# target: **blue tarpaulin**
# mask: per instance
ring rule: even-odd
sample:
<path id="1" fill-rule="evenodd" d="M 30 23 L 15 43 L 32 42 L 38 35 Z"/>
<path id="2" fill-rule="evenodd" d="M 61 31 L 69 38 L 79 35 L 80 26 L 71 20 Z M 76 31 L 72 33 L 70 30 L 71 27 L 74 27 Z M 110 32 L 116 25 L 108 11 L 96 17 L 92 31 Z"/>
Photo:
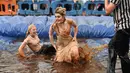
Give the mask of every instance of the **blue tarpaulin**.
<path id="1" fill-rule="evenodd" d="M 14 37 L 17 38 L 24 38 L 26 34 L 27 29 L 30 24 L 35 24 L 37 28 L 38 31 L 37 31 L 40 38 L 46 38 L 44 39 L 48 38 L 48 33 L 50 25 L 54 22 L 55 17 L 54 16 L 48 17 L 50 16 L 25 16 L 27 17 L 21 16 L 0 16 L 0 36 Z M 67 18 L 71 18 L 77 23 L 78 27 L 79 28 L 77 37 L 82 38 L 105 38 L 112 37 L 114 34 L 114 27 L 113 18 L 108 16 L 103 16 L 99 17 L 95 16 L 67 16 Z"/>

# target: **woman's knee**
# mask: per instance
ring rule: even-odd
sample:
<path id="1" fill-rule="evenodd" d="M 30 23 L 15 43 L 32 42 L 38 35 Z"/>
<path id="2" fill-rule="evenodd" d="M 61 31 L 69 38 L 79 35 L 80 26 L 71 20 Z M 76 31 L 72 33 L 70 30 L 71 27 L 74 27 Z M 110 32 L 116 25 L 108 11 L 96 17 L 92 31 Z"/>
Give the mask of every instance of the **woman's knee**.
<path id="1" fill-rule="evenodd" d="M 72 47 L 73 53 L 78 54 L 79 52 L 78 47 L 74 46 L 73 49 Z"/>

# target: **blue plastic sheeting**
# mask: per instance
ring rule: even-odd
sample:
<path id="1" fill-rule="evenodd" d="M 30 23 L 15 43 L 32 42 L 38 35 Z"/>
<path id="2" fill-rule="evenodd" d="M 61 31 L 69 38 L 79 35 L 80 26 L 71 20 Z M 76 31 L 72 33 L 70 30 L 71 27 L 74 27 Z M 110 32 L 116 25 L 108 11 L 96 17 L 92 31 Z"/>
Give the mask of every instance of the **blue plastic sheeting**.
<path id="1" fill-rule="evenodd" d="M 5 17 L 1 18 L 3 17 L 0 17 L 0 26 L 1 24 L 0 31 L 0 35 L 4 36 L 15 37 L 24 37 L 26 33 L 28 26 L 32 23 L 36 25 L 38 29 L 39 34 L 41 35 L 42 34 L 41 31 L 42 33 L 45 29 L 44 28 L 45 24 L 46 26 L 47 16 L 38 16 L 40 17 L 30 16 L 25 17 L 21 16 L 16 16 L 12 17 L 8 17 L 8 20 L 7 18 L 6 20 L 7 17 L 3 18 Z"/>
<path id="2" fill-rule="evenodd" d="M 84 24 L 88 25 L 92 27 L 99 24 L 102 25 L 106 26 L 107 28 L 113 25 L 114 24 L 113 19 L 113 17 L 105 16 L 98 17 L 96 16 L 86 16 L 88 17 L 84 16 L 76 16 L 78 26 L 79 25 L 84 25 Z"/>
<path id="3" fill-rule="evenodd" d="M 114 26 L 108 28 L 105 26 L 101 25 L 97 25 L 93 27 L 91 27 L 87 25 L 81 25 L 78 27 L 79 29 L 77 37 L 82 38 L 87 38 L 85 37 L 90 38 L 99 38 L 112 37 L 114 34 Z"/>
<path id="4" fill-rule="evenodd" d="M 17 39 L 13 37 L 1 36 L 0 37 L 0 41 L 6 42 L 9 43 L 13 43 L 15 39 L 16 40 Z"/>
<path id="5" fill-rule="evenodd" d="M 21 42 L 14 43 L 16 44 L 6 42 L 2 40 L 0 40 L 0 50 L 6 50 L 12 52 L 18 51 L 17 50 L 19 47 L 21 43 Z"/>
<path id="6" fill-rule="evenodd" d="M 39 37 L 41 38 L 45 38 L 45 39 L 49 37 L 48 34 L 49 29 L 50 25 L 54 22 L 55 18 L 54 16 L 49 17 L 47 16 L 25 16 L 27 17 L 21 16 L 12 16 L 14 17 L 8 16 L 1 16 L 0 19 L 0 36 L 5 36 L 10 37 L 21 38 L 25 37 L 28 26 L 33 23 L 34 24 L 36 25 L 38 32 Z M 80 38 L 105 38 L 112 37 L 114 34 L 114 27 L 113 18 L 108 16 L 97 17 L 95 16 L 67 16 L 67 18 L 71 18 L 72 19 L 77 23 L 79 29 L 78 31 L 78 35 L 76 35 Z"/>
<path id="7" fill-rule="evenodd" d="M 104 44 L 108 44 L 110 42 L 111 38 L 97 38 L 99 39 L 95 38 L 96 39 L 92 38 L 94 39 L 87 39 L 86 42 L 87 43 L 89 47 L 94 48 L 100 46 Z M 108 57 L 108 48 L 105 48 L 102 50 L 97 54 L 96 54 L 94 58 L 97 60 L 102 61 L 107 59 Z"/>
<path id="8" fill-rule="evenodd" d="M 106 48 L 104 49 L 95 56 L 95 59 L 100 61 L 104 61 L 108 60 L 108 49 Z"/>
<path id="9" fill-rule="evenodd" d="M 0 50 L 7 50 L 11 52 L 17 51 L 17 50 L 21 43 L 17 43 L 13 44 L 15 42 L 13 41 L 17 39 L 13 37 L 1 36 L 0 37 Z"/>
<path id="10" fill-rule="evenodd" d="M 86 42 L 89 47 L 93 48 L 104 44 L 108 44 L 110 42 L 111 38 L 93 38 L 91 39 L 86 39 Z"/>

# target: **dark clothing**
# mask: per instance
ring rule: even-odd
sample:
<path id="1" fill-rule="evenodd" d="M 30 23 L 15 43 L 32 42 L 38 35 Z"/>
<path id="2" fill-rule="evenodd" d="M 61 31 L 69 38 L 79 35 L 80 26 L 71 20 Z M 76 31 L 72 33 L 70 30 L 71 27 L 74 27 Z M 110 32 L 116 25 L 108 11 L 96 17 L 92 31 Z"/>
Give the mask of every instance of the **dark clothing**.
<path id="1" fill-rule="evenodd" d="M 38 55 L 38 54 L 47 55 L 55 55 L 56 50 L 55 49 L 52 45 L 43 45 L 39 51 L 37 52 L 33 52 Z"/>
<path id="2" fill-rule="evenodd" d="M 114 46 L 112 44 L 114 40 L 114 38 L 112 38 L 108 45 L 109 49 L 108 47 L 108 53 L 109 51 L 108 56 L 108 60 L 107 73 L 115 73 L 115 69 L 116 63 L 117 55 L 115 51 Z"/>
<path id="3" fill-rule="evenodd" d="M 129 41 L 130 33 L 130 29 L 125 29 L 123 30 L 124 29 L 117 31 L 115 35 L 111 40 L 109 44 L 109 50 L 108 48 L 109 52 L 109 56 L 108 63 L 109 61 L 108 66 L 108 71 L 106 72 L 111 73 L 115 73 L 115 66 L 117 55 L 118 55 L 121 61 L 122 72 L 125 73 L 130 73 L 130 69 L 129 71 L 130 65 L 130 60 L 128 56 L 129 48 Z"/>

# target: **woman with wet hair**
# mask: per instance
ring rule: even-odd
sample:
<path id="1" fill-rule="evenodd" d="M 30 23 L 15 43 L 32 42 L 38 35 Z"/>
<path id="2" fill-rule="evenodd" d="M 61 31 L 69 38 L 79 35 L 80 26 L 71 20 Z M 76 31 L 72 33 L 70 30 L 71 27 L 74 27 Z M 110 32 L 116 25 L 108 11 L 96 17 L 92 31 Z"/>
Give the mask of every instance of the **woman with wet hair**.
<path id="1" fill-rule="evenodd" d="M 87 45 L 86 43 L 86 46 L 80 45 L 78 44 L 76 36 L 77 36 L 78 28 L 78 27 L 75 22 L 74 20 L 64 17 L 66 16 L 66 9 L 61 7 L 57 7 L 55 11 L 55 19 L 54 23 L 50 26 L 49 33 L 49 35 L 50 41 L 52 45 L 55 49 L 56 51 L 56 55 L 54 61 L 59 62 L 67 62 L 72 63 L 70 62 L 79 63 L 77 62 L 81 59 L 85 59 L 87 61 L 91 59 L 92 57 L 92 53 L 93 53 Z M 56 43 L 54 43 L 53 34 L 55 31 L 56 33 L 57 39 Z M 95 49 L 98 49 L 107 47 L 106 43 L 105 45 L 103 45 L 95 47 Z M 71 33 L 71 28 L 74 27 L 74 35 L 72 38 Z"/>
<path id="2" fill-rule="evenodd" d="M 65 18 L 66 14 L 66 9 L 61 7 L 57 7 L 55 11 L 55 20 L 54 22 L 50 27 L 49 31 L 49 35 L 50 41 L 52 45 L 56 50 L 56 55 L 54 60 L 58 62 L 64 62 L 62 61 L 69 62 L 75 61 L 75 62 L 79 60 L 79 56 L 78 45 L 76 37 L 77 36 L 78 28 L 78 27 L 75 22 L 71 19 Z M 57 40 L 56 44 L 54 43 L 53 38 L 53 32 L 55 31 L 57 36 Z M 74 37 L 71 36 L 71 28 L 74 27 Z"/>
<path id="3" fill-rule="evenodd" d="M 20 46 L 18 50 L 19 55 L 23 57 L 27 57 L 24 52 L 25 47 L 28 46 L 34 52 L 34 54 L 47 54 L 48 51 L 48 55 L 50 52 L 55 52 L 55 49 L 52 46 L 49 46 L 49 45 L 44 45 L 42 46 L 40 45 L 40 40 L 37 34 L 37 29 L 36 29 L 36 26 L 34 24 L 32 24 L 29 26 L 26 34 L 26 37 Z M 51 49 L 51 50 L 50 49 Z M 50 51 L 49 50 L 50 50 Z"/>

